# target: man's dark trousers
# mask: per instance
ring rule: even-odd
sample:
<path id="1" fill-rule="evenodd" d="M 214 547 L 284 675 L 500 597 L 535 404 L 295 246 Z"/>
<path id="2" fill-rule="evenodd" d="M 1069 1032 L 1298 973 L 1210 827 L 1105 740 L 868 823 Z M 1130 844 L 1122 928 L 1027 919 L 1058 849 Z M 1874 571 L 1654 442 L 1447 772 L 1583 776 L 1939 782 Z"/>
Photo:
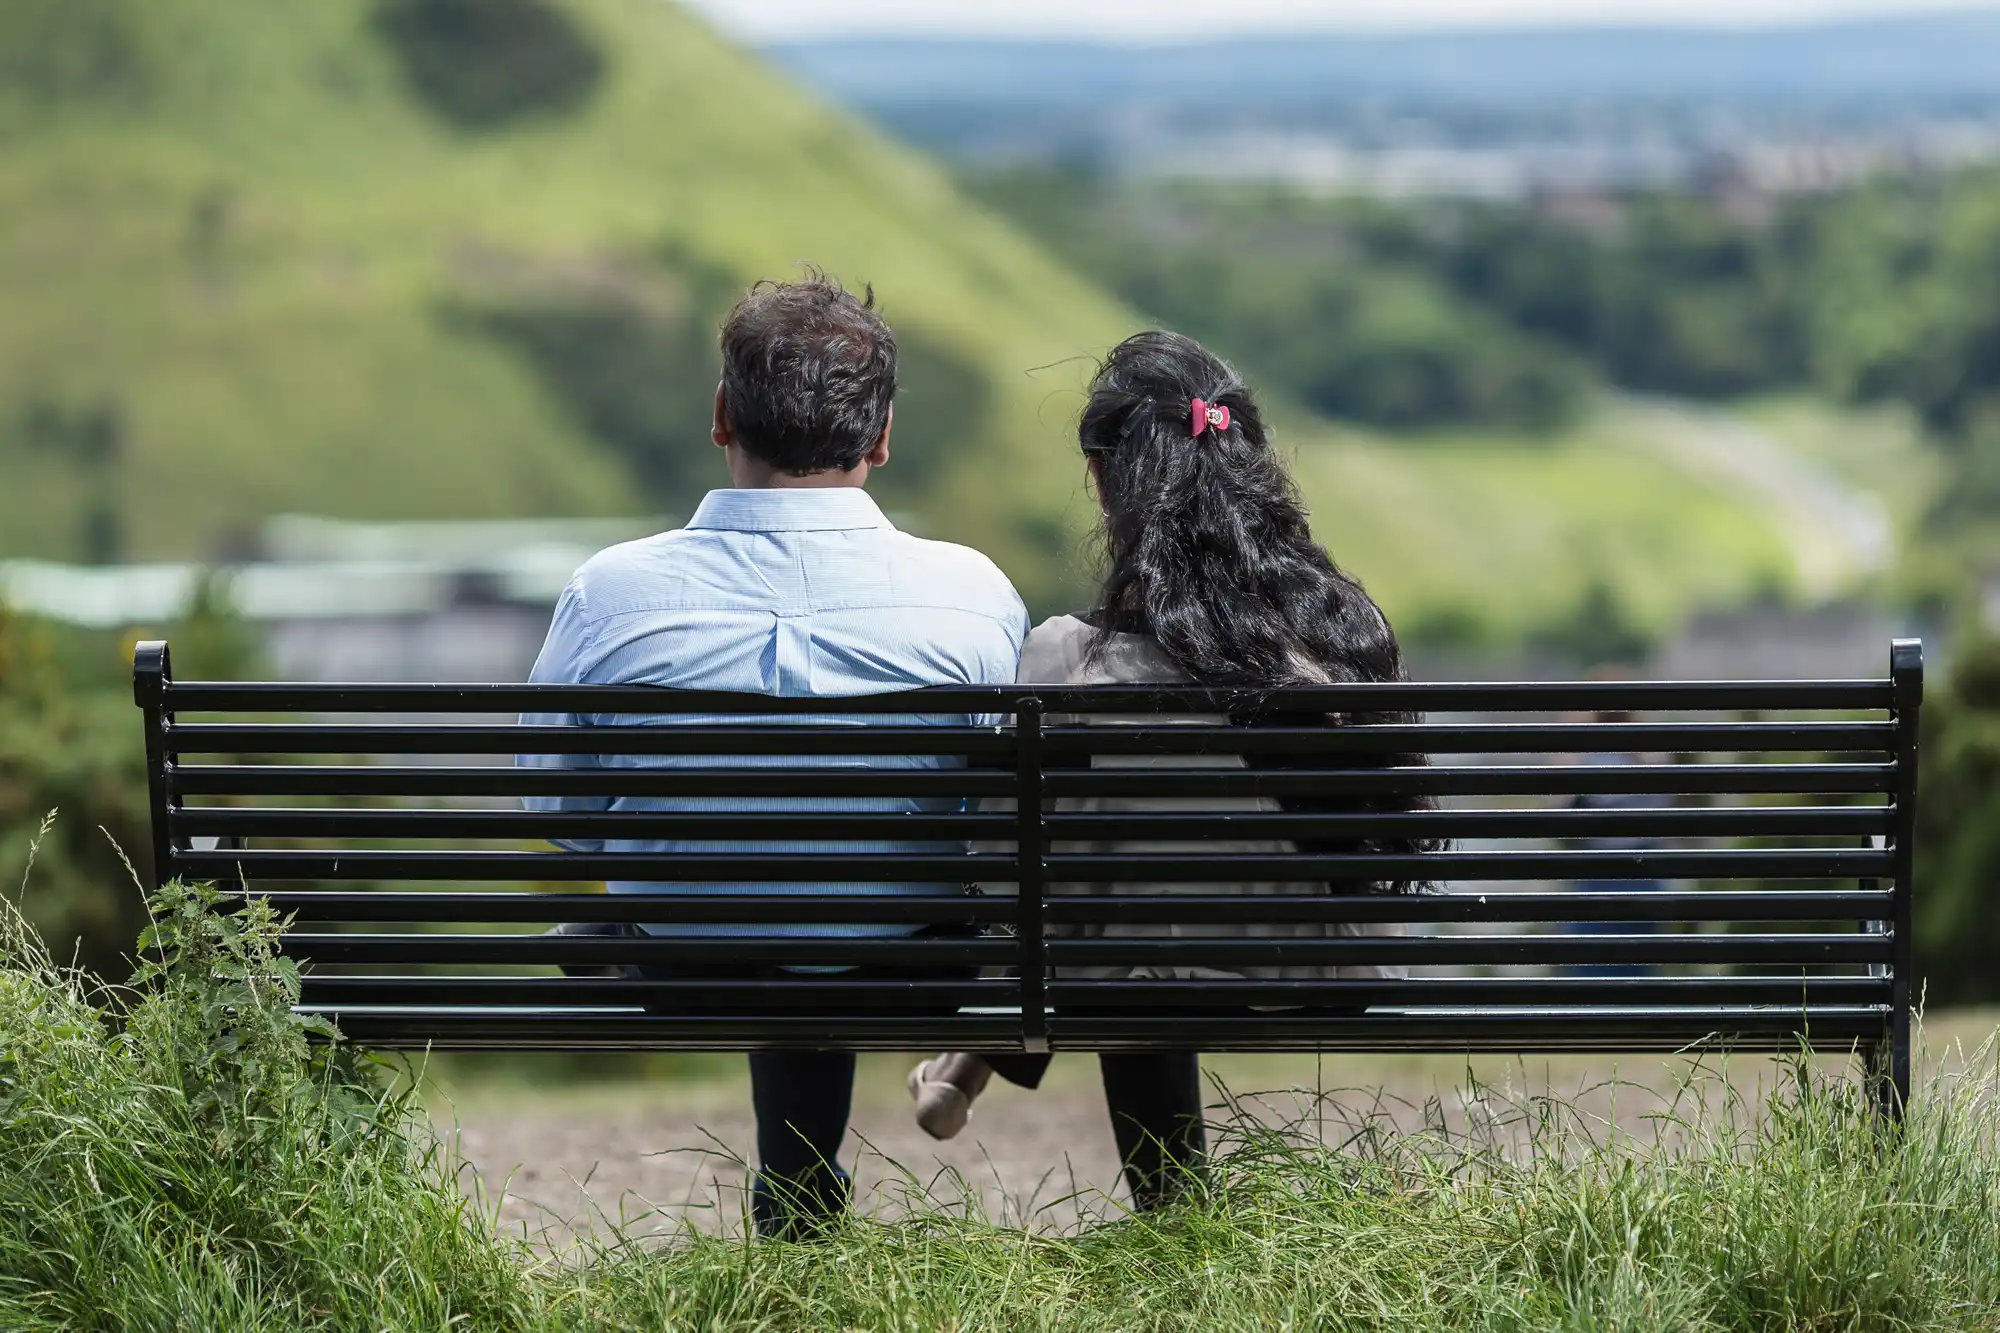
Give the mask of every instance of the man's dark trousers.
<path id="1" fill-rule="evenodd" d="M 793 1238 L 809 1233 L 844 1213 L 851 1197 L 851 1181 L 836 1163 L 850 1117 L 856 1058 L 852 1051 L 773 1051 L 753 1051 L 749 1056 L 752 1099 L 757 1128 L 758 1169 L 752 1183 L 752 1220 L 758 1235 Z"/>
<path id="2" fill-rule="evenodd" d="M 852 1050 L 769 1050 L 749 1053 L 759 1166 L 751 1187 L 752 1222 L 759 1235 L 786 1238 L 807 1237 L 844 1213 L 852 1195 L 851 1179 L 836 1163 L 850 1118 L 856 1059 Z M 621 975 L 640 979 L 738 981 L 794 975 L 775 968 L 746 970 L 724 965 L 705 967 L 691 964 L 662 967 L 622 965 L 610 968 L 564 967 L 570 975 Z M 963 980 L 975 974 L 968 968 L 902 968 L 854 968 L 840 974 L 846 979 Z M 555 933 L 567 936 L 637 937 L 645 932 L 630 923 L 585 923 L 558 927 Z M 975 936 L 975 926 L 948 924 L 918 930 L 918 936 Z M 701 1012 L 699 1002 L 675 1006 L 674 1012 Z"/>

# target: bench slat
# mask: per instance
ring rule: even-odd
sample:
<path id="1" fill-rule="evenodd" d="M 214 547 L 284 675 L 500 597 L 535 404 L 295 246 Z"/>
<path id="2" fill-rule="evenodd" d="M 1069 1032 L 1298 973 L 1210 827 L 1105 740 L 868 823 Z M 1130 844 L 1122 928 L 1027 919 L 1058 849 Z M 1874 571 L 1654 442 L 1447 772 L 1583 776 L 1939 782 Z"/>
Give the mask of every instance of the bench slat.
<path id="1" fill-rule="evenodd" d="M 1150 754 L 1308 755 L 1357 753 L 1488 754 L 1688 753 L 1711 752 L 1886 752 L 1894 745 L 1895 727 L 1890 722 L 1807 722 L 1480 724 L 1371 724 L 1336 727 L 1100 726 L 1053 728 L 1044 734 L 1047 750 L 1052 756 Z"/>
<path id="2" fill-rule="evenodd" d="M 1057 979 L 1048 982 L 1048 996 L 1058 1011 L 1071 1006 L 1207 1009 L 1311 1005 L 1352 1008 L 1408 1005 L 1541 1007 L 1739 1005 L 1803 1007 L 1888 1003 L 1893 985 L 1887 978 L 1795 977 L 1423 978 L 1412 981 L 1339 980 L 1242 982 L 1216 978 L 1192 983 L 1163 980 L 1082 982 Z M 830 1007 L 895 999 L 1008 1006 L 1019 998 L 1013 980 L 887 982 L 793 976 L 749 982 L 548 977 L 308 976 L 304 981 L 303 1002 L 321 1006 L 348 1004 L 447 1006 L 504 1004 L 543 1007 L 667 1005 L 691 1000 L 707 1007 L 779 1008 Z"/>
<path id="3" fill-rule="evenodd" d="M 1808 1035 L 1819 1051 L 1881 1040 L 1892 1019 L 1888 1008 L 1844 1006 L 1810 1010 L 1722 1007 L 1669 1011 L 1376 1011 L 1350 1018 L 1261 1014 L 1232 1017 L 1052 1018 L 1049 1024 L 1053 1050 L 1188 1049 L 1194 1050 L 1371 1052 L 1386 1049 L 1461 1053 L 1469 1050 L 1675 1053 L 1698 1048 L 1783 1053 L 1798 1050 Z M 884 1017 L 835 1013 L 809 1019 L 767 1014 L 743 1016 L 654 1016 L 637 1013 L 516 1013 L 485 1016 L 422 1011 L 320 1010 L 356 1042 L 385 1048 L 606 1050 L 811 1048 L 829 1043 L 860 1050 L 1019 1050 L 1018 1016 Z"/>
<path id="4" fill-rule="evenodd" d="M 1894 859 L 1885 851 L 1853 849 L 1578 851 L 1445 851 L 1404 854 L 1312 854 L 1201 856 L 1179 853 L 1048 856 L 1046 863 L 1051 880 L 1080 883 L 1219 882 L 1291 882 L 1321 880 L 1415 880 L 1509 882 L 1555 879 L 1654 880 L 1675 878 L 1748 880 L 1815 879 L 1880 876 L 1891 873 Z"/>
<path id="5" fill-rule="evenodd" d="M 725 727 L 697 725 L 580 727 L 504 725 L 177 723 L 168 742 L 176 752 L 200 754 L 590 754 L 728 756 L 888 756 L 911 755 L 1011 756 L 1015 747 L 1012 734 L 991 728 L 863 725 L 858 722 L 842 726 L 764 725 Z"/>
<path id="6" fill-rule="evenodd" d="M 860 840 L 865 839 L 1010 840 L 1017 824 L 1013 814 L 849 813 L 834 814 L 610 811 L 606 812 L 321 808 L 180 807 L 168 811 L 170 828 L 191 835 L 259 837 L 453 838 L 551 839 L 561 837 L 700 839 Z M 1791 835 L 1862 836 L 1888 832 L 1894 813 L 1885 805 L 1647 809 L 1439 810 L 1403 813 L 1052 813 L 1044 820 L 1051 840 L 1190 840 L 1253 838 L 1339 838 L 1392 836 L 1555 839 L 1618 836 L 1765 837 Z"/>
<path id="7" fill-rule="evenodd" d="M 1040 698 L 1047 713 L 1172 712 L 1238 712 L 1270 704 L 1269 693 L 1195 687 L 941 687 L 848 698 L 758 696 L 729 692 L 668 690 L 650 686 L 479 684 L 323 684 L 168 681 L 162 687 L 165 708 L 189 712 L 413 713 L 732 714 L 1002 714 L 1024 696 Z M 1282 712 L 1530 712 L 1674 710 L 1774 711 L 1891 709 L 1896 702 L 1891 681 L 1880 680 L 1616 682 L 1373 683 L 1289 688 L 1282 693 Z"/>
<path id="8" fill-rule="evenodd" d="M 752 939 L 706 936 L 615 938 L 533 935 L 390 934 L 293 932 L 283 937 L 282 950 L 287 955 L 325 964 L 359 965 L 480 964 L 560 965 L 660 964 L 810 966 L 1001 967 L 1018 957 L 1014 942 L 999 939 L 802 937 Z"/>
<path id="9" fill-rule="evenodd" d="M 672 854 L 504 851 L 242 850 L 173 852 L 172 870 L 190 877 L 304 880 L 618 881 L 764 883 L 915 883 L 1012 882 L 1021 871 L 1014 856 L 1002 854 L 931 854 L 875 851 L 790 853 L 720 852 Z M 1392 855 L 1312 854 L 1202 856 L 1197 854 L 1050 855 L 1042 860 L 1051 881 L 1082 883 L 1211 883 L 1370 880 L 1516 881 L 1544 879 L 1658 880 L 1663 878 L 1816 879 L 1881 876 L 1893 872 L 1893 857 L 1883 850 L 1822 849 L 1612 852 L 1582 851 L 1435 852 Z"/>
<path id="10" fill-rule="evenodd" d="M 1403 794 L 1472 795 L 1887 793 L 1894 787 L 1894 763 L 1794 763 L 1761 764 L 1676 764 L 1413 767 L 1264 771 L 1212 768 L 1048 769 L 1043 789 L 1050 797 L 1216 797 Z M 1013 774 L 1000 770 L 936 769 L 679 767 L 668 769 L 586 769 L 564 770 L 434 766 L 180 765 L 167 771 L 171 791 L 187 795 L 256 795 L 497 796 L 562 795 L 720 797 L 809 796 L 832 799 L 864 797 L 1007 797 L 1015 791 Z"/>
<path id="11" fill-rule="evenodd" d="M 1792 965 L 1807 966 L 1886 963 L 1892 958 L 1893 940 L 1886 934 L 1811 934 L 1765 935 L 1731 933 L 1691 935 L 1458 935 L 1316 939 L 1250 939 L 1051 940 L 1047 945 L 1052 964 L 1077 967 L 1200 966 L 1224 969 L 1247 966 L 1504 966 L 1558 964 Z"/>
<path id="12" fill-rule="evenodd" d="M 1772 763 L 1768 764 L 1676 764 L 1400 767 L 1371 769 L 1282 771 L 1133 769 L 1049 770 L 1044 787 L 1050 796 L 1163 797 L 1189 798 L 1220 795 L 1311 796 L 1364 796 L 1388 794 L 1553 796 L 1590 794 L 1881 793 L 1890 790 L 1897 770 L 1889 763 Z"/>
<path id="13" fill-rule="evenodd" d="M 598 881 L 611 880 L 669 882 L 962 884 L 972 880 L 1011 880 L 1019 868 L 1012 855 L 921 854 L 884 852 L 744 854 L 724 852 L 674 855 L 619 853 L 406 851 L 356 850 L 320 851 L 175 851 L 172 869 L 188 877 L 233 880 L 239 872 L 254 880 L 454 880 L 474 882 Z"/>
<path id="14" fill-rule="evenodd" d="M 1006 797 L 1014 793 L 1014 775 L 1004 770 L 821 768 L 806 769 L 688 768 L 649 770 L 540 770 L 503 767 L 247 765 L 183 765 L 169 771 L 169 788 L 180 794 L 237 795 L 500 796 L 554 795 L 693 796 L 697 797 L 812 796 L 833 800 L 861 797 Z"/>
<path id="15" fill-rule="evenodd" d="M 180 754 L 358 754 L 879 755 L 1011 756 L 1015 744 L 1011 729 L 959 726 L 775 725 L 680 725 L 560 726 L 337 723 L 177 723 L 169 733 L 169 747 Z M 1894 744 L 1895 727 L 1889 722 L 1832 721 L 1812 723 L 1436 724 L 1263 728 L 1182 725 L 1050 728 L 1045 734 L 1046 753 L 1052 756 L 1147 754 L 1320 754 L 1409 752 L 1439 754 L 1767 751 L 1885 752 Z"/>
<path id="16" fill-rule="evenodd" d="M 840 893 L 732 894 L 708 893 L 670 897 L 638 894 L 447 891 L 271 891 L 253 889 L 250 896 L 269 901 L 277 910 L 306 922 L 396 923 L 554 923 L 558 922 L 705 923 L 735 924 L 772 917 L 776 901 L 787 923 L 924 924 L 963 922 L 975 915 L 981 924 L 1009 924 L 1019 915 L 1013 897 L 898 893 Z"/>
<path id="17" fill-rule="evenodd" d="M 1822 934 L 1774 935 L 1472 935 L 1306 939 L 1048 940 L 1049 960 L 1058 966 L 1350 966 L 1530 965 L 1569 963 L 1832 966 L 1889 962 L 1894 941 L 1886 934 Z M 570 964 L 733 965 L 1005 966 L 1018 957 L 1013 941 L 939 938 L 751 938 L 704 936 L 608 938 L 486 934 L 296 933 L 283 939 L 286 954 L 331 964 Z"/>
<path id="18" fill-rule="evenodd" d="M 1453 893 L 1401 896 L 1118 895 L 1115 899 L 1051 896 L 1043 908 L 1052 924 L 1116 917 L 1119 922 L 1342 921 L 1403 924 L 1607 921 L 1870 921 L 1885 918 L 1895 899 L 1885 890 L 1816 891 L 1766 890 L 1757 892 Z M 684 895 L 519 893 L 467 891 L 257 891 L 253 894 L 303 921 L 402 922 L 737 922 L 774 913 L 773 896 L 721 894 Z M 986 895 L 975 899 L 897 894 L 788 894 L 781 900 L 784 918 L 798 922 L 867 921 L 910 923 L 962 920 L 969 911 L 988 924 L 1014 921 L 1018 903 L 1009 895 Z"/>

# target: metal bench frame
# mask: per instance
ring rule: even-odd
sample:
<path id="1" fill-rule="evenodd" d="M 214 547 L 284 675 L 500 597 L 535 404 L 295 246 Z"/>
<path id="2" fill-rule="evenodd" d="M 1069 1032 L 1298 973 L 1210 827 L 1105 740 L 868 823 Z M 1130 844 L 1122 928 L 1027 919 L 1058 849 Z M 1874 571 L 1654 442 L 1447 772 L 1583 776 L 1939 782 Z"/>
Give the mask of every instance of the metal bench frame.
<path id="1" fill-rule="evenodd" d="M 877 1049 L 1098 1050 L 1151 1046 L 1221 1050 L 1694 1050 L 1860 1049 L 1889 1112 L 1910 1094 L 1911 854 L 1923 654 L 1917 640 L 1896 640 L 1887 680 L 1348 685 L 1259 696 L 1190 688 L 945 688 L 838 701 L 843 715 L 999 717 L 994 726 L 789 726 L 787 716 L 831 711 L 833 702 L 611 686 L 178 683 L 163 641 L 138 645 L 134 697 L 144 712 L 155 879 L 209 880 L 266 897 L 301 924 L 284 947 L 310 963 L 301 1008 L 331 1017 L 352 1040 L 385 1047 L 665 1049 L 834 1046 Z M 1613 810 L 1491 807 L 1398 813 L 1064 814 L 1059 797 L 1125 793 L 1339 798 L 1382 789 L 1524 799 L 1607 791 L 1712 796 L 1831 795 L 1836 803 Z M 923 815 L 593 812 L 216 804 L 246 798 L 509 797 L 559 794 L 935 795 L 958 807 Z M 451 889 L 297 889 L 297 882 L 536 883 L 612 880 L 1013 883 L 1016 893 L 975 898 L 887 893 L 620 895 Z M 774 919 L 797 923 L 972 924 L 983 932 L 868 939 L 579 938 L 489 932 L 493 926 L 567 921 L 723 923 Z M 1509 968 L 1511 974 L 1296 981 L 1077 979 L 1070 967 L 1394 963 L 1422 969 Z M 191 763 L 188 756 L 449 756 L 608 752 L 724 759 L 707 767 L 556 770 L 411 763 Z M 1336 839 L 1415 829 L 1459 839 L 1537 839 L 1529 849 L 1265 856 L 1201 850 L 1218 835 Z M 1278 713 L 1530 714 L 1531 721 L 1308 727 L 1073 726 L 1065 714 L 1159 715 Z M 1323 939 L 1084 939 L 1081 923 L 1339 922 L 1390 923 L 1418 933 Z M 1430 879 L 1448 891 L 1423 895 L 1070 894 L 1061 884 L 1363 880 Z M 465 849 L 469 840 L 678 834 L 754 844 L 745 850 L 692 854 Z M 790 857 L 754 850 L 755 839 L 908 835 L 920 826 L 928 840 L 973 844 L 971 854 L 879 850 Z M 1582 922 L 1732 923 L 1734 931 L 1627 935 L 1426 933 L 1438 926 L 1507 922 L 1556 927 Z M 1746 881 L 1729 887 L 1610 893 L 1483 891 L 1468 884 L 1579 879 Z M 1135 753 L 1293 756 L 1299 766 L 1159 769 L 1093 766 L 1093 757 Z M 696 723 L 550 728 L 434 719 L 524 712 L 697 717 Z M 964 755 L 965 768 L 786 769 L 786 755 Z M 669 971 L 643 978 L 527 975 L 492 969 L 561 964 L 649 964 Z M 1078 854 L 1064 844 L 1162 836 L 1185 845 L 1171 855 Z M 1547 840 L 1582 836 L 1680 839 L 1682 845 L 1623 851 L 1548 850 Z M 746 970 L 788 964 L 931 969 L 921 977 Z M 1613 710 L 1692 714 L 1695 720 L 1549 722 L 1549 716 Z M 1502 762 L 1368 767 L 1369 755 L 1465 755 Z M 1522 765 L 1521 755 L 1594 751 L 1619 762 Z M 745 967 L 743 979 L 675 979 L 687 963 Z M 476 924 L 490 933 L 356 931 L 391 924 Z M 1660 966 L 1659 975 L 1575 975 L 1574 966 Z M 1634 754 L 1716 755 L 1731 762 L 1633 763 Z M 334 843 L 304 850 L 257 846 L 272 838 Z M 420 851 L 367 845 L 380 839 L 445 843 Z M 1781 845 L 1716 847 L 1749 836 Z M 343 969 L 417 967 L 397 976 Z M 1011 798 L 999 814 L 977 798 Z"/>

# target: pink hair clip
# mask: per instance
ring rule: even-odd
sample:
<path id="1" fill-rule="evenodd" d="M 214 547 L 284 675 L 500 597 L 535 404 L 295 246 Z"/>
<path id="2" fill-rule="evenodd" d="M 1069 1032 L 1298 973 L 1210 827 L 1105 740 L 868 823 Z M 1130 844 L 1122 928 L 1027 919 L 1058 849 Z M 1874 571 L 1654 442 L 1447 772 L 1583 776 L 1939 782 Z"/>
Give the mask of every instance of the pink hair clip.
<path id="1" fill-rule="evenodd" d="M 1229 409 L 1225 406 L 1212 406 L 1200 398 L 1195 398 L 1192 402 L 1192 434 L 1198 438 L 1209 426 L 1224 431 L 1229 430 L 1230 420 Z"/>

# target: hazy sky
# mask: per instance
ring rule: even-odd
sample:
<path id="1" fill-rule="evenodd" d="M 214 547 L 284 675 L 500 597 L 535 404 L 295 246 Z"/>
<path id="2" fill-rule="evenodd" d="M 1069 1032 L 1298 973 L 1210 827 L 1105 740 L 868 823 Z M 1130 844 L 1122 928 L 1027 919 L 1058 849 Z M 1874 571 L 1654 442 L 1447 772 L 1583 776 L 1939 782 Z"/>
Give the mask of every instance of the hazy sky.
<path id="1" fill-rule="evenodd" d="M 766 40 L 845 32 L 1033 36 L 1089 36 L 1148 41 L 1271 30 L 1413 28 L 1460 25 L 1673 22 L 1737 25 L 1994 7 L 1995 0 L 1698 0 L 692 0 L 725 27 L 750 39 Z"/>

